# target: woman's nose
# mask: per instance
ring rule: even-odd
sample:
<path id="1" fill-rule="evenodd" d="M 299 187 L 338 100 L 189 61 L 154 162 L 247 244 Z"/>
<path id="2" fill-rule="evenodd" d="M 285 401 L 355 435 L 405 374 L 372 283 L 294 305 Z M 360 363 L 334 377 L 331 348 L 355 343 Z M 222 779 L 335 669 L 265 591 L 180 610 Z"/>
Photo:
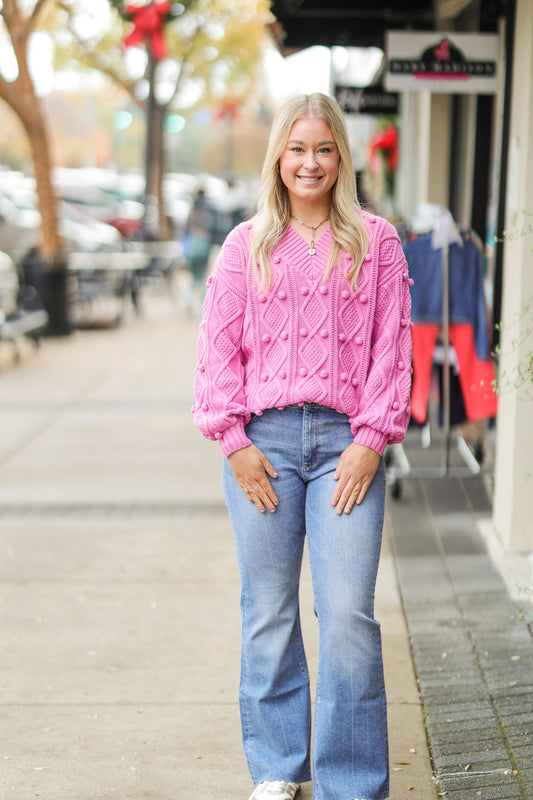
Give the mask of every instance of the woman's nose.
<path id="1" fill-rule="evenodd" d="M 305 155 L 304 164 L 305 168 L 314 169 L 317 165 L 317 161 L 316 154 L 312 151 L 306 151 Z"/>

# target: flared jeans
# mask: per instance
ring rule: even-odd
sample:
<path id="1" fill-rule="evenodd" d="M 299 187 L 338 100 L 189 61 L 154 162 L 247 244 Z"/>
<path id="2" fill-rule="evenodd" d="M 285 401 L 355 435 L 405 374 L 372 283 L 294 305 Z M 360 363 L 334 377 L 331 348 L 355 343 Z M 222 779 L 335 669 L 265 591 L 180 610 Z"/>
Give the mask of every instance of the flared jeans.
<path id="1" fill-rule="evenodd" d="M 299 586 L 305 536 L 308 547 L 319 636 L 319 650 L 312 750 L 313 800 L 382 800 L 388 796 L 388 750 L 386 701 L 384 685 L 380 625 L 374 618 L 374 592 L 381 546 L 385 493 L 383 461 L 361 505 L 353 507 L 350 514 L 337 515 L 331 500 L 336 485 L 333 477 L 341 452 L 354 441 L 346 415 L 313 402 L 268 411 L 253 417 L 246 429 L 247 436 L 265 454 L 279 475 L 271 481 L 280 502 L 275 512 L 261 513 L 246 497 L 225 459 L 223 470 L 224 491 L 234 533 L 241 582 L 242 648 L 240 703 L 243 744 L 253 783 L 269 780 L 282 780 L 300 783 L 311 779 L 311 704 L 309 676 L 300 623 Z"/>

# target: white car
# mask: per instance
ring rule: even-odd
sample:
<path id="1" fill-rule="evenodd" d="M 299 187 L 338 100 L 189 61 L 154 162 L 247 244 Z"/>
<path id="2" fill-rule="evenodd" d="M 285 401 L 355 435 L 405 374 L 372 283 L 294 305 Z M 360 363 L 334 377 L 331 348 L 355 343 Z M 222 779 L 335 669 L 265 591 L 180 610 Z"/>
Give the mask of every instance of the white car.
<path id="1" fill-rule="evenodd" d="M 0 323 L 17 311 L 18 303 L 18 294 L 19 284 L 17 271 L 14 263 L 11 257 L 4 252 L 0 252 Z"/>
<path id="2" fill-rule="evenodd" d="M 41 217 L 39 211 L 30 205 L 17 205 L 4 191 L 0 190 L 0 250 L 10 255 L 16 263 L 20 263 L 33 250 L 39 247 L 41 236 Z M 105 248 L 116 248 L 120 246 L 122 238 L 117 229 L 112 226 L 87 217 L 83 219 L 79 218 L 68 209 L 68 204 L 58 204 L 58 223 L 59 233 L 68 250 L 96 251 Z"/>

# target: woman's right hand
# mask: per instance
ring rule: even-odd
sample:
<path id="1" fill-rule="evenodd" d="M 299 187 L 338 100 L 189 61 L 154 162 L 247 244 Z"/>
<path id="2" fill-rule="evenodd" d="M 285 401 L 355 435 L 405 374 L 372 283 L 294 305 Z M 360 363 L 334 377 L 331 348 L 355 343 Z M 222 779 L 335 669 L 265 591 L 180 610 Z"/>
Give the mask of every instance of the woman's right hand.
<path id="1" fill-rule="evenodd" d="M 265 505 L 270 512 L 274 512 L 279 502 L 268 476 L 272 478 L 277 478 L 278 474 L 266 457 L 254 444 L 233 452 L 228 458 L 229 463 L 235 478 L 248 499 L 253 502 L 262 514 L 265 510 Z"/>

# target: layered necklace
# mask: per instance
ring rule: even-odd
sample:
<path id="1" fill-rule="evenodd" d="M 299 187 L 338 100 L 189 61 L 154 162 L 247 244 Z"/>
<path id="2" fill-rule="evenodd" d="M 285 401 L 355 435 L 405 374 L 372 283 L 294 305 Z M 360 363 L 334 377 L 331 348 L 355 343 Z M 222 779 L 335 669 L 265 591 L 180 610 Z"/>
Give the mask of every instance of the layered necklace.
<path id="1" fill-rule="evenodd" d="M 315 234 L 318 228 L 331 218 L 329 212 L 328 215 L 317 224 L 318 225 L 313 226 L 306 224 L 303 220 L 296 216 L 292 215 L 292 217 L 290 217 L 303 226 L 312 231 L 311 242 L 309 248 L 309 255 L 315 255 L 316 252 L 315 247 Z"/>

